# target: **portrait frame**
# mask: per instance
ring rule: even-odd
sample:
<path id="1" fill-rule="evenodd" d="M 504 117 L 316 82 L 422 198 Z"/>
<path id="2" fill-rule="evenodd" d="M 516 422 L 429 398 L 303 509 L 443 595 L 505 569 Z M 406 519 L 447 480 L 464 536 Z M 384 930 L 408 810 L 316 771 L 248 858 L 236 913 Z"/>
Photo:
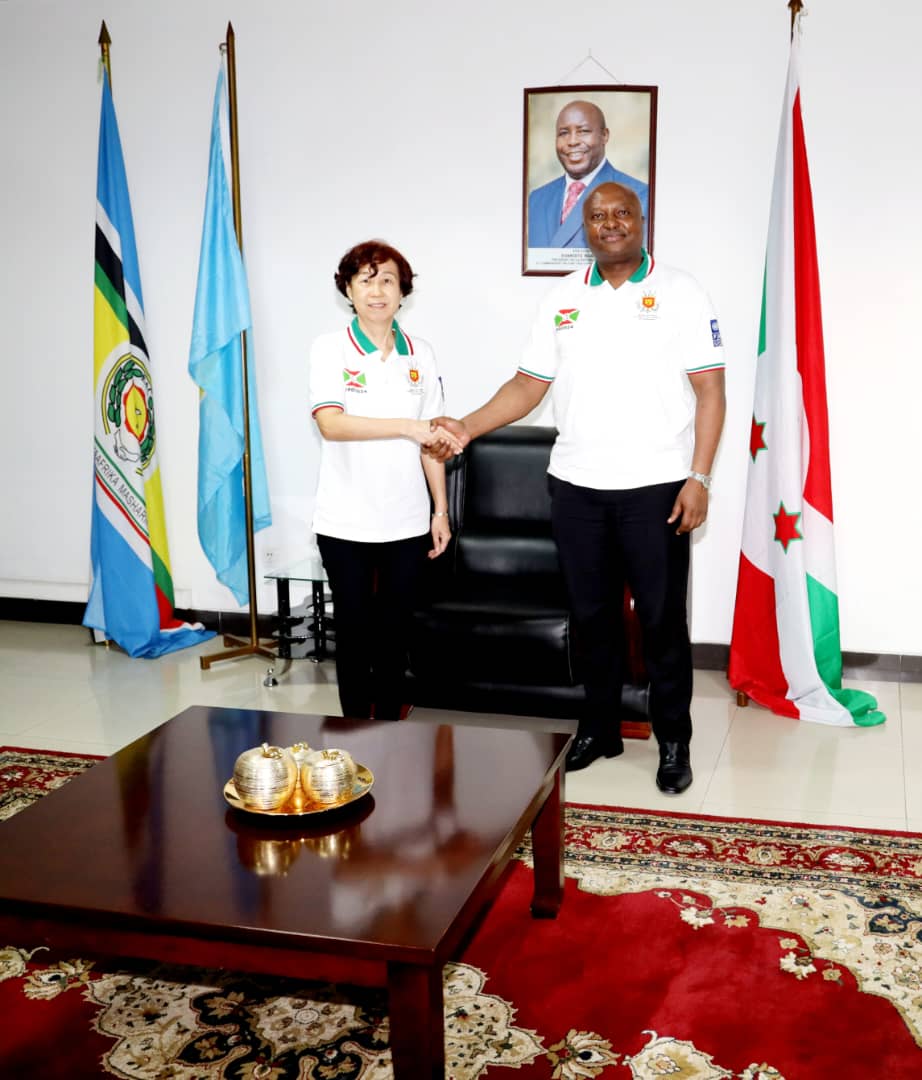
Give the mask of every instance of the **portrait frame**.
<path id="1" fill-rule="evenodd" d="M 653 253 L 657 107 L 658 86 L 647 85 L 610 84 L 604 85 L 576 85 L 524 88 L 524 114 L 522 198 L 522 276 L 561 276 L 587 265 L 593 260 L 582 233 L 582 204 L 594 186 L 607 181 L 621 182 L 637 191 L 642 200 L 646 197 L 646 230 L 644 247 Z M 564 142 L 562 154 L 569 157 L 574 172 L 568 179 L 579 179 L 579 171 L 588 169 L 587 161 L 599 170 L 562 222 L 561 217 L 568 177 L 558 150 L 557 122 L 565 106 L 588 102 L 603 114 L 607 136 L 597 135 L 598 124 L 586 123 L 588 148 L 584 150 L 574 144 L 569 156 Z M 594 110 L 582 110 L 583 115 L 598 116 Z M 566 119 L 571 120 L 581 112 L 577 108 Z M 601 144 L 601 164 L 595 164 Z"/>

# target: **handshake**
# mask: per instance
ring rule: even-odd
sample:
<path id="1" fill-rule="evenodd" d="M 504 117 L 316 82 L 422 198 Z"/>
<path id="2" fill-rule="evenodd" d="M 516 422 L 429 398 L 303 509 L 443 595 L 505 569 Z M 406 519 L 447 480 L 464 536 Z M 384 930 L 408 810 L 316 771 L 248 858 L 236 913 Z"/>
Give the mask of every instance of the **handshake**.
<path id="1" fill-rule="evenodd" d="M 471 437 L 462 421 L 444 416 L 440 416 L 422 424 L 426 425 L 427 429 L 418 440 L 423 452 L 437 461 L 443 462 L 450 457 L 460 454 L 470 441 Z"/>

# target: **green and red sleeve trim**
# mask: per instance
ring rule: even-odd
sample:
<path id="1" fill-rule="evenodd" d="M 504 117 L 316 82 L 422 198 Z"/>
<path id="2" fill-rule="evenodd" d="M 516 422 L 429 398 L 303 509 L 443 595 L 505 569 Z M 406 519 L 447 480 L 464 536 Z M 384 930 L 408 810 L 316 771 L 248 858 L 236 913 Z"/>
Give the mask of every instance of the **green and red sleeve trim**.
<path id="1" fill-rule="evenodd" d="M 541 374 L 524 368 L 520 366 L 517 370 L 517 372 L 537 381 L 547 384 L 553 383 L 554 377 Z"/>
<path id="2" fill-rule="evenodd" d="M 722 370 L 726 367 L 724 362 L 719 362 L 699 366 L 694 368 L 686 369 L 686 374 L 697 374 L 710 371 L 718 370 Z"/>
<path id="3" fill-rule="evenodd" d="M 311 415 L 314 416 L 323 409 L 330 408 L 335 408 L 344 413 L 344 406 L 341 402 L 333 401 L 325 401 L 327 402 L 322 402 L 314 406 L 311 411 Z"/>

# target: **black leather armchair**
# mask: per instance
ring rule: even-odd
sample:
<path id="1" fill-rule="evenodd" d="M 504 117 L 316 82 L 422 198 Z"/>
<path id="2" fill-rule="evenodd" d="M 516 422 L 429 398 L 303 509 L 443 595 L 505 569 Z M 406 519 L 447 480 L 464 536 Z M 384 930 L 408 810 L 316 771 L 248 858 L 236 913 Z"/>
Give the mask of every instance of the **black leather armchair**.
<path id="1" fill-rule="evenodd" d="M 447 462 L 448 503 L 454 538 L 445 554 L 428 565 L 424 601 L 414 615 L 409 652 L 409 699 L 419 705 L 467 711 L 578 719 L 585 709 L 578 644 L 571 631 L 562 576 L 551 531 L 546 471 L 556 429 L 536 426 L 512 426 L 474 440 L 463 454 Z M 648 685 L 641 660 L 639 630 L 630 597 L 625 597 L 626 680 L 623 696 L 622 733 L 649 738 L 647 715 Z"/>

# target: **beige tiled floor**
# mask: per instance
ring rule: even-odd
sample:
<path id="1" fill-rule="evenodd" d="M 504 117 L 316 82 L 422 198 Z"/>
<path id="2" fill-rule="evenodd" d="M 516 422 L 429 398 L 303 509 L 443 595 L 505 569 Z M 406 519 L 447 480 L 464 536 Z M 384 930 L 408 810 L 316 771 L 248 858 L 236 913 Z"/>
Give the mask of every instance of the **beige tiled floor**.
<path id="1" fill-rule="evenodd" d="M 567 778 L 567 799 L 573 802 L 704 813 L 731 816 L 922 831 L 922 684 L 861 681 L 860 686 L 876 694 L 888 722 L 877 729 L 833 728 L 778 717 L 754 705 L 739 709 L 722 673 L 699 670 L 695 681 L 693 761 L 696 782 L 680 797 L 662 797 L 653 784 L 657 751 L 653 741 L 628 740 L 623 757 L 601 761 Z M 226 662 L 202 672 L 197 656 L 220 647 L 213 642 L 152 661 L 132 660 L 118 650 L 92 645 L 87 631 L 78 627 L 0 621 L 0 744 L 101 754 L 109 754 L 191 704 L 210 704 L 328 714 L 339 713 L 333 665 L 298 661 L 274 689 L 265 687 L 266 662 L 253 658 Z M 413 721 L 428 722 L 446 715 L 430 709 L 416 709 Z M 529 724 L 521 718 L 477 716 L 477 722 Z M 541 726 L 567 726 L 560 722 L 542 721 Z"/>

